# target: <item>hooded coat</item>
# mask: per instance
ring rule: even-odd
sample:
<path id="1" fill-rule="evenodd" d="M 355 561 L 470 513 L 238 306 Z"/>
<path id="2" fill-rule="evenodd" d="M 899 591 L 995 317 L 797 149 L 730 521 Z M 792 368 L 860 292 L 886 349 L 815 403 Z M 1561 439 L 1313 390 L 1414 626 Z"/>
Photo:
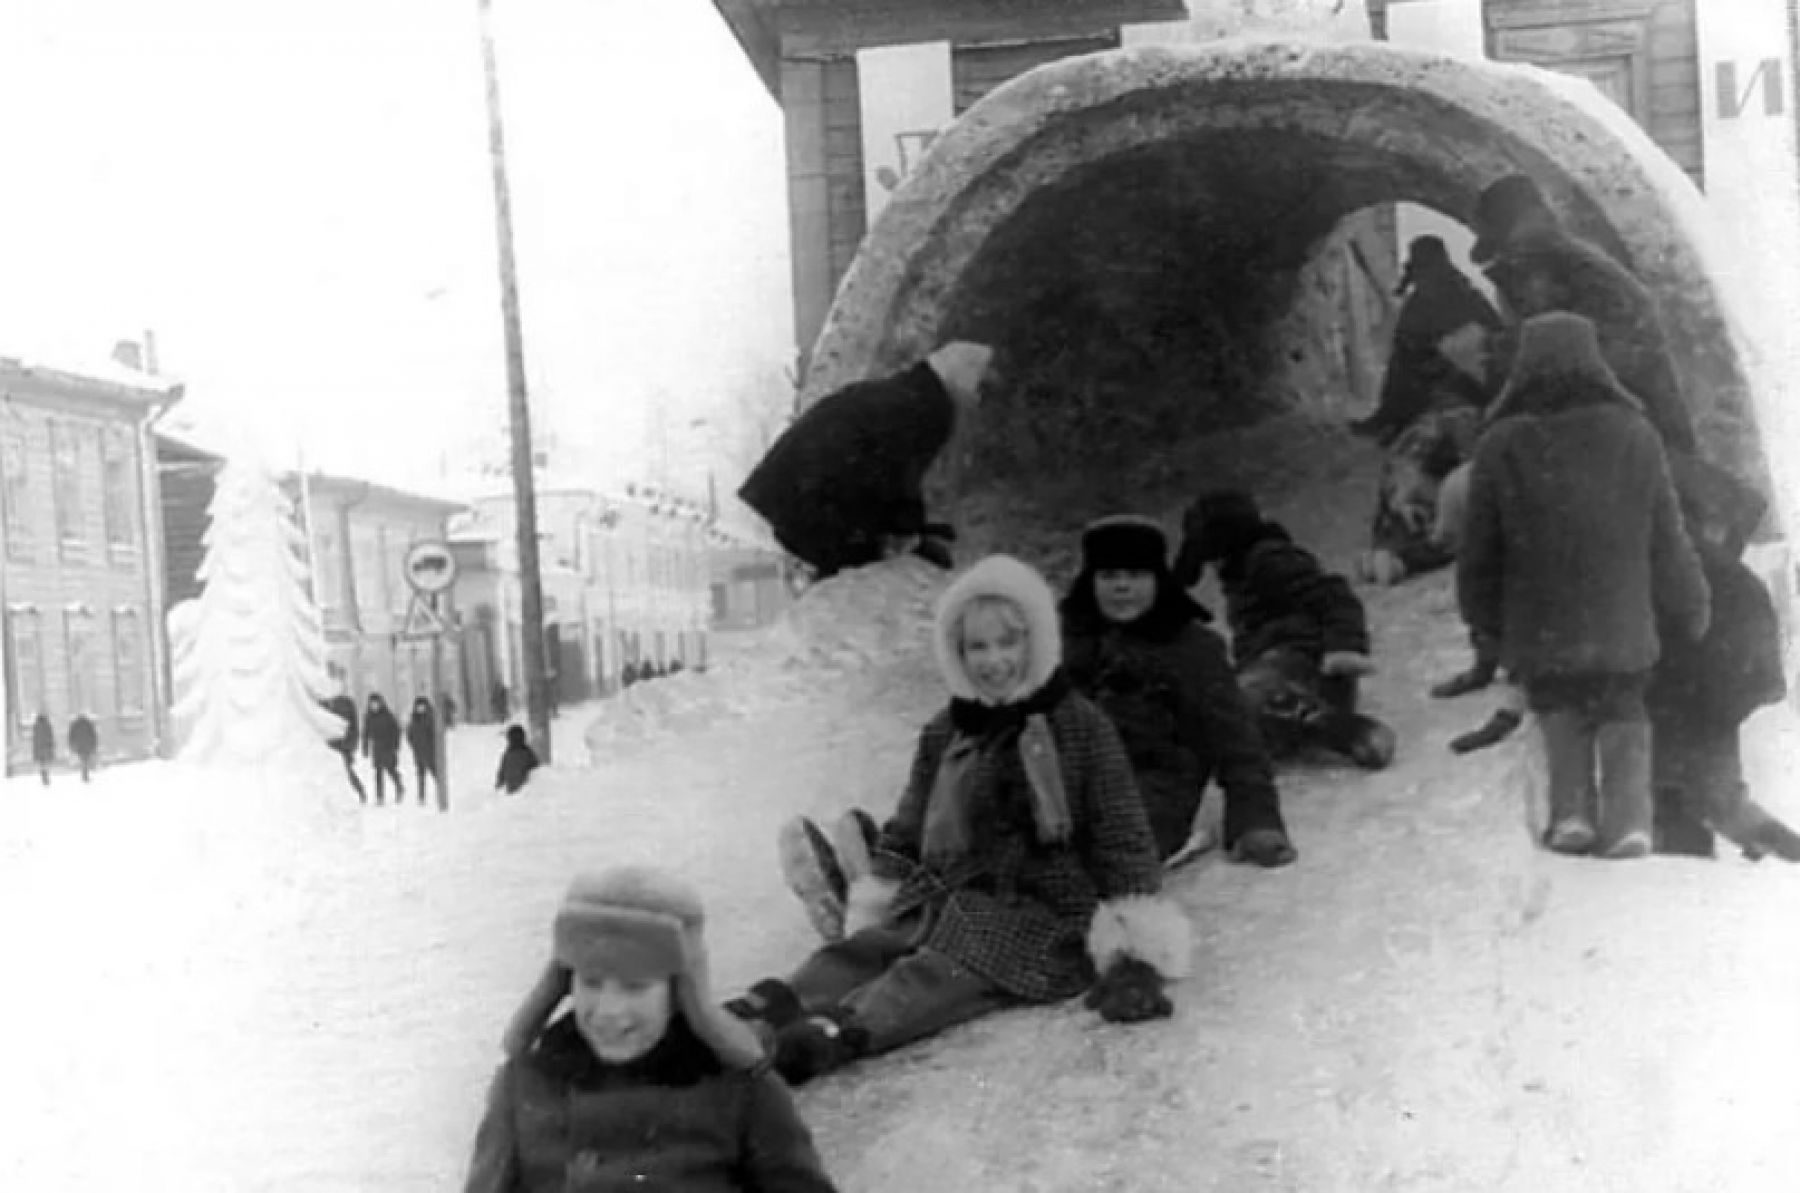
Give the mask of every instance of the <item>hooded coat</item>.
<path id="1" fill-rule="evenodd" d="M 1569 234 L 1547 215 L 1525 223 L 1500 240 L 1487 271 L 1497 290 L 1517 308 L 1522 277 L 1540 270 L 1555 280 L 1556 307 L 1589 318 L 1597 331 L 1601 353 L 1619 385 L 1637 398 L 1650 422 L 1671 452 L 1691 453 L 1698 449 L 1695 431 L 1653 294 L 1627 269 L 1596 245 Z"/>
<path id="2" fill-rule="evenodd" d="M 1464 619 L 1476 637 L 1499 641 L 1503 665 L 1525 682 L 1552 675 L 1630 674 L 1648 671 L 1659 658 L 1658 620 L 1694 638 L 1708 626 L 1708 591 L 1696 554 L 1684 530 L 1663 446 L 1638 405 L 1601 357 L 1593 325 L 1579 316 L 1556 312 L 1526 322 L 1513 375 L 1492 411 L 1498 420 L 1481 439 L 1472 466 L 1457 576 L 1457 591 Z"/>
<path id="3" fill-rule="evenodd" d="M 356 755 L 360 741 L 358 708 L 355 701 L 347 693 L 339 693 L 324 702 L 324 707 L 339 716 L 344 721 L 344 730 L 341 735 L 328 741 L 329 746 L 349 759 Z"/>
<path id="4" fill-rule="evenodd" d="M 951 437 L 957 417 L 955 402 L 927 361 L 892 376 L 852 384 L 811 404 L 778 438 L 739 489 L 739 497 L 766 520 L 782 548 L 823 574 L 879 562 L 884 556 L 888 537 L 918 534 L 927 523 L 922 488 L 926 474 Z"/>
<path id="5" fill-rule="evenodd" d="M 436 734 L 435 715 L 428 701 L 421 699 L 415 701 L 406 728 L 406 739 L 416 765 L 429 769 L 436 767 Z"/>
<path id="6" fill-rule="evenodd" d="M 949 588 L 940 604 L 935 629 L 935 654 L 953 699 L 922 730 L 899 808 L 881 829 L 871 859 L 883 906 L 874 915 L 917 932 L 917 944 L 937 951 L 1015 997 L 1038 1002 L 1060 1001 L 1083 991 L 1121 955 L 1145 961 L 1168 979 L 1186 976 L 1191 931 L 1179 911 L 1160 899 L 1161 865 L 1127 756 L 1114 727 L 1096 706 L 1072 689 L 1062 672 L 1055 598 L 1037 572 L 1003 555 L 980 562 Z M 961 661 L 960 626 L 967 604 L 983 595 L 1002 596 L 1022 609 L 1029 627 L 1029 659 L 1022 687 L 1004 705 L 983 704 Z M 961 847 L 946 855 L 931 848 L 935 826 L 959 814 L 967 829 Z"/>
<path id="7" fill-rule="evenodd" d="M 1153 606 L 1134 622 L 1118 624 L 1103 617 L 1094 594 L 1094 569 L 1083 568 L 1062 603 L 1066 668 L 1074 687 L 1094 700 L 1119 732 L 1145 805 L 1160 856 L 1168 857 L 1187 841 L 1207 784 L 1216 777 L 1225 793 L 1224 844 L 1228 850 L 1243 834 L 1260 828 L 1285 832 L 1272 767 L 1253 715 L 1240 692 L 1222 639 L 1203 624 L 1209 616 L 1163 573 Z"/>
<path id="8" fill-rule="evenodd" d="M 400 723 L 392 711 L 384 702 L 379 703 L 371 702 L 363 721 L 363 741 L 364 753 L 378 767 L 397 765 L 402 734 Z"/>

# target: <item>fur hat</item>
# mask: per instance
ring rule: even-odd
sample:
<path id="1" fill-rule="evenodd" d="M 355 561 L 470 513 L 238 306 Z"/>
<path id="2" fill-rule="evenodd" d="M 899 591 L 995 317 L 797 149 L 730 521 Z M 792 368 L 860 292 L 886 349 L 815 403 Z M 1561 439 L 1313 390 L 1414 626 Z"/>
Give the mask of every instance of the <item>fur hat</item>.
<path id="1" fill-rule="evenodd" d="M 1610 398 L 1642 414 L 1644 409 L 1640 400 L 1624 387 L 1603 356 L 1594 323 L 1586 317 L 1566 311 L 1556 311 L 1528 318 L 1521 326 L 1518 349 L 1506 385 L 1491 406 L 1488 416 L 1491 421 L 1518 414 L 1547 413 L 1583 396 Z M 1581 396 L 1570 391 L 1571 382 L 1586 390 Z"/>
<path id="2" fill-rule="evenodd" d="M 1139 515 L 1115 515 L 1093 521 L 1084 529 L 1081 542 L 1083 573 L 1091 573 L 1106 570 L 1148 571 L 1161 575 L 1168 570 L 1168 541 L 1162 529 L 1153 519 Z"/>
<path id="3" fill-rule="evenodd" d="M 1503 177 L 1485 189 L 1478 198 L 1474 225 L 1478 235 L 1469 252 L 1473 261 L 1482 265 L 1494 258 L 1513 230 L 1532 216 L 1547 218 L 1552 224 L 1557 221 L 1540 187 L 1529 177 L 1521 173 Z"/>
<path id="4" fill-rule="evenodd" d="M 997 553 L 980 560 L 951 584 L 938 602 L 934 625 L 934 653 L 942 675 L 953 698 L 981 702 L 961 656 L 961 620 L 966 607 L 977 598 L 994 597 L 1009 600 L 1022 610 L 1029 637 L 1029 656 L 1025 679 L 1012 699 L 1027 697 L 1045 684 L 1061 665 L 1061 635 L 1054 594 L 1040 573 L 1012 556 Z"/>
<path id="5" fill-rule="evenodd" d="M 760 1063 L 765 1053 L 750 1027 L 722 1009 L 714 999 L 703 937 L 704 911 L 698 892 L 674 876 L 648 866 L 622 866 L 574 877 L 553 919 L 551 959 L 507 1028 L 503 1047 L 510 1057 L 526 1051 L 568 993 L 573 972 L 597 970 L 636 981 L 667 976 L 672 981 L 676 1005 L 695 1036 L 708 1045 L 727 1068 L 750 1068 Z"/>
<path id="6" fill-rule="evenodd" d="M 1178 583 L 1190 587 L 1197 582 L 1205 565 L 1229 558 L 1247 542 L 1253 541 L 1263 524 L 1263 516 L 1254 495 L 1239 489 L 1215 489 L 1202 494 L 1187 508 L 1183 523 L 1183 543 L 1176 569 Z"/>

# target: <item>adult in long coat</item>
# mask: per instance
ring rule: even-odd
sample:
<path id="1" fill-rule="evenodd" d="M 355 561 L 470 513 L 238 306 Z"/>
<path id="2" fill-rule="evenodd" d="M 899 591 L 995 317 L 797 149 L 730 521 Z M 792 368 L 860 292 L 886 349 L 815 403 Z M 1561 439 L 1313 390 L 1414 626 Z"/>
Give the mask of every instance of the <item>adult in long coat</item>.
<path id="1" fill-rule="evenodd" d="M 1471 474 L 1457 578 L 1458 601 L 1471 631 L 1499 643 L 1502 663 L 1524 689 L 1541 724 L 1549 769 L 1551 819 L 1545 843 L 1555 851 L 1625 858 L 1644 856 L 1653 845 L 1651 729 L 1642 698 L 1647 678 L 1659 657 L 1658 615 L 1680 635 L 1696 639 L 1708 628 L 1709 594 L 1696 554 L 1683 528 L 1664 450 L 1640 405 L 1604 362 L 1592 321 L 1559 311 L 1527 320 L 1508 387 L 1495 402 L 1496 421 L 1478 447 Z"/>
<path id="2" fill-rule="evenodd" d="M 923 728 L 900 806 L 879 832 L 869 874 L 851 884 L 845 939 L 819 949 L 785 981 L 767 979 L 727 1006 L 772 1034 L 778 1068 L 793 1083 L 865 1055 L 882 1053 L 978 1016 L 1023 1002 L 1051 1003 L 1088 991 L 1088 1004 L 1110 1021 L 1133 1022 L 1170 1014 L 1164 983 L 1186 975 L 1192 932 L 1180 911 L 1160 898 L 1161 866 L 1125 752 L 1107 716 L 1070 686 L 1062 670 L 1055 598 L 1038 572 L 1007 556 L 989 556 L 960 577 L 940 600 L 935 626 L 936 657 L 952 698 Z"/>
<path id="3" fill-rule="evenodd" d="M 1314 745 L 1345 756 L 1367 769 L 1379 769 L 1391 762 L 1396 744 L 1392 729 L 1357 710 L 1359 679 L 1373 670 L 1366 610 L 1344 577 L 1326 571 L 1312 553 L 1295 542 L 1283 526 L 1264 517 L 1253 496 L 1240 490 L 1222 489 L 1200 495 L 1184 514 L 1183 543 L 1174 568 L 1177 583 L 1187 589 L 1198 583 L 1207 565 L 1216 565 L 1232 636 L 1232 656 L 1240 685 L 1257 712 L 1264 739 L 1278 756 Z"/>
<path id="4" fill-rule="evenodd" d="M 1168 562 L 1168 543 L 1159 525 L 1147 518 L 1120 515 L 1091 523 L 1082 534 L 1082 568 L 1061 603 L 1066 668 L 1073 684 L 1105 712 L 1121 736 L 1162 857 L 1167 860 L 1190 843 L 1207 784 L 1217 778 L 1224 795 L 1223 846 L 1235 858 L 1274 868 L 1297 858 L 1283 820 L 1272 766 L 1252 713 L 1238 687 L 1223 640 L 1204 624 L 1211 616 L 1176 584 Z"/>
<path id="5" fill-rule="evenodd" d="M 398 766 L 402 730 L 398 720 L 380 695 L 372 693 L 368 698 L 363 724 L 363 754 L 370 761 L 375 777 L 375 801 L 378 807 L 384 803 L 386 779 L 391 779 L 394 786 L 396 804 L 404 797 L 404 788 Z"/>
<path id="6" fill-rule="evenodd" d="M 960 341 L 948 343 L 911 368 L 889 377 L 855 383 L 813 402 L 779 437 L 740 488 L 738 496 L 766 520 L 780 545 L 821 577 L 877 562 L 889 555 L 896 540 L 925 539 L 919 553 L 947 565 L 947 552 L 927 517 L 922 489 L 924 477 L 961 422 L 971 416 L 993 352 L 985 346 Z"/>
<path id="7" fill-rule="evenodd" d="M 1444 341 L 1470 327 L 1486 334 L 1499 332 L 1505 324 L 1488 299 L 1457 269 L 1440 237 L 1423 235 L 1413 240 L 1398 291 L 1404 297 L 1397 320 L 1377 410 L 1367 419 L 1352 424 L 1352 429 L 1386 445 L 1441 399 L 1444 390 L 1462 392 L 1470 405 L 1483 406 L 1490 396 L 1484 376 L 1472 377 L 1440 349 Z"/>
<path id="8" fill-rule="evenodd" d="M 407 743 L 413 759 L 420 805 L 427 801 L 427 777 L 441 782 L 437 752 L 436 719 L 432 704 L 427 697 L 421 696 L 414 699 L 405 732 Z"/>

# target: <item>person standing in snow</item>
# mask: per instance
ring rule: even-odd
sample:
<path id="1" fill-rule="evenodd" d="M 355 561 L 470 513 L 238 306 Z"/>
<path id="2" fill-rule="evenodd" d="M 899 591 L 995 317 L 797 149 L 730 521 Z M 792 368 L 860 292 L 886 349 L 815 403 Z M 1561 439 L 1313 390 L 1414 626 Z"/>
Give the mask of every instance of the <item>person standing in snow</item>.
<path id="1" fill-rule="evenodd" d="M 364 755 L 370 762 L 374 773 L 376 806 L 383 806 L 385 781 L 390 777 L 394 785 L 396 806 L 404 797 L 403 783 L 398 767 L 399 752 L 402 733 L 399 722 L 378 692 L 368 697 L 362 729 Z"/>
<path id="2" fill-rule="evenodd" d="M 1665 453 L 1640 404 L 1605 363 L 1593 322 L 1577 314 L 1558 312 L 1530 318 L 1522 327 L 1518 356 L 1472 467 L 1456 586 L 1463 617 L 1473 632 L 1499 643 L 1504 666 L 1522 685 L 1541 726 L 1549 773 L 1550 820 L 1544 843 L 1555 852 L 1623 859 L 1643 857 L 1653 849 L 1652 732 L 1644 704 L 1645 682 L 1659 655 L 1658 617 L 1673 635 L 1697 640 L 1709 626 L 1709 593 L 1697 556 L 1683 528 Z"/>
<path id="3" fill-rule="evenodd" d="M 1175 583 L 1168 561 L 1168 543 L 1160 527 L 1147 517 L 1117 516 L 1094 521 L 1082 533 L 1080 571 L 1061 603 L 1066 668 L 1072 684 L 1105 712 L 1122 738 L 1162 859 L 1174 856 L 1201 832 L 1197 819 L 1206 785 L 1216 776 L 1224 792 L 1223 846 L 1234 859 L 1276 868 L 1297 858 L 1283 821 L 1273 770 L 1250 709 L 1237 685 L 1223 641 L 1204 624 L 1211 616 Z"/>
<path id="4" fill-rule="evenodd" d="M 71 722 L 68 731 L 68 743 L 71 753 L 78 761 L 82 783 L 88 782 L 97 757 L 99 745 L 97 729 L 89 714 L 78 714 Z"/>
<path id="5" fill-rule="evenodd" d="M 1387 445 L 1433 407 L 1455 404 L 1483 407 L 1491 396 L 1485 369 L 1472 370 L 1452 352 L 1443 351 L 1445 343 L 1498 333 L 1504 324 L 1488 299 L 1455 267 L 1441 238 L 1423 235 L 1412 241 L 1398 292 L 1403 297 L 1378 406 L 1373 416 L 1350 425 L 1353 431 Z"/>
<path id="6" fill-rule="evenodd" d="M 419 804 L 427 803 L 427 776 L 441 785 L 438 763 L 435 716 L 429 699 L 421 695 L 413 703 L 405 733 L 414 764 Z"/>
<path id="7" fill-rule="evenodd" d="M 50 782 L 50 769 L 56 762 L 56 737 L 53 725 L 47 713 L 40 711 L 33 723 L 33 760 L 39 771 L 43 785 L 48 786 Z"/>
<path id="8" fill-rule="evenodd" d="M 739 497 L 767 521 L 780 546 L 811 569 L 817 579 L 887 559 L 896 540 L 913 540 L 915 553 L 945 568 L 951 566 L 948 525 L 928 522 L 922 488 L 926 473 L 960 427 L 972 419 L 993 354 L 988 346 L 954 340 L 935 350 L 927 359 L 896 375 L 852 384 L 812 403 L 778 438 L 739 489 Z"/>
<path id="9" fill-rule="evenodd" d="M 1391 761 L 1397 744 L 1391 728 L 1357 710 L 1359 679 L 1373 671 L 1364 605 L 1341 576 L 1325 572 L 1311 552 L 1295 543 L 1283 526 L 1265 519 L 1251 494 L 1231 488 L 1202 493 L 1184 514 L 1182 546 L 1174 569 L 1176 580 L 1184 589 L 1198 584 L 1207 565 L 1216 565 L 1232 635 L 1232 653 L 1239 682 L 1258 718 L 1265 742 L 1277 757 L 1311 745 L 1335 752 L 1368 769 L 1384 769 Z"/>
<path id="10" fill-rule="evenodd" d="M 510 795 L 515 794 L 525 786 L 534 770 L 540 765 L 540 761 L 528 741 L 526 732 L 523 726 L 513 723 L 505 732 L 506 743 L 498 765 L 495 783 L 496 791 Z"/>
<path id="11" fill-rule="evenodd" d="M 550 960 L 508 1026 L 503 1041 L 505 1060 L 490 1085 L 464 1193 L 570 1193 L 575 1190 L 679 1190 L 683 1193 L 835 1193 L 807 1128 L 752 1029 L 714 1004 L 704 932 L 704 908 L 698 893 L 672 875 L 647 867 L 618 867 L 574 878 L 552 921 Z"/>
<path id="12" fill-rule="evenodd" d="M 347 778 L 360 803 L 367 805 L 367 793 L 355 769 L 355 758 L 358 751 L 360 737 L 358 712 L 353 698 L 346 692 L 341 691 L 323 703 L 326 709 L 341 718 L 344 724 L 344 730 L 339 736 L 330 740 L 327 744 L 341 756 Z"/>
<path id="13" fill-rule="evenodd" d="M 848 889 L 843 938 L 816 951 L 785 979 L 766 978 L 726 1005 L 771 1040 L 777 1070 L 795 1085 L 864 1056 L 878 1055 L 1003 1007 L 1059 1002 L 1086 991 L 1086 1004 L 1111 1022 L 1137 1022 L 1170 1015 L 1167 982 L 1186 976 L 1191 930 L 1180 910 L 1160 897 L 1162 865 L 1119 736 L 1101 711 L 1073 689 L 1062 671 L 1055 598 L 1040 574 L 1018 560 L 998 554 L 982 560 L 952 584 L 939 603 L 934 626 L 934 652 L 952 699 L 923 729 L 900 807 L 879 832 L 868 873 Z"/>

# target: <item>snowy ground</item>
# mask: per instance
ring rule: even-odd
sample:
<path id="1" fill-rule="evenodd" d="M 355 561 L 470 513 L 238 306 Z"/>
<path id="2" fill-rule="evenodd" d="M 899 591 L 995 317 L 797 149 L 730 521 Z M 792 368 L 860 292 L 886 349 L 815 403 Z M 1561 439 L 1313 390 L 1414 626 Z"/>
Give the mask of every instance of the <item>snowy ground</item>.
<path id="1" fill-rule="evenodd" d="M 1369 701 L 1401 729 L 1403 756 L 1387 774 L 1296 770 L 1282 788 L 1302 861 L 1271 873 L 1206 859 L 1173 881 L 1197 925 L 1201 961 L 1168 1023 L 1107 1027 L 1076 1006 L 1005 1014 L 817 1084 L 801 1100 L 846 1191 L 1059 1190 L 1777 1191 L 1795 1187 L 1783 1140 L 1800 1117 L 1800 971 L 1792 926 L 1800 909 L 1800 869 L 1732 860 L 1605 865 L 1552 858 L 1530 849 L 1522 790 L 1532 773 L 1520 743 L 1456 760 L 1442 742 L 1488 712 L 1482 696 L 1445 706 L 1418 693 L 1465 658 L 1445 576 L 1370 596 L 1384 666 Z M 8 968 L 0 1030 L 0 1102 L 8 1110 L 0 1183 L 5 1189 L 438 1190 L 457 1188 L 502 1024 L 543 956 L 549 910 L 573 868 L 646 858 L 694 875 L 708 894 L 720 991 L 798 960 L 810 934 L 775 873 L 772 829 L 785 814 L 891 802 L 918 722 L 936 698 L 916 621 L 938 579 L 907 565 L 855 577 L 801 605 L 798 625 L 731 642 L 715 671 L 639 688 L 632 701 L 571 710 L 559 723 L 560 764 L 511 801 L 486 793 L 499 743 L 493 726 L 455 731 L 453 812 L 384 808 L 308 853 L 299 898 L 273 891 L 233 857 L 241 823 L 207 818 L 213 780 L 158 763 L 104 772 L 91 787 L 17 779 L 0 789 L 0 927 Z M 1328 444 L 1268 483 L 1297 529 L 1342 559 L 1368 506 L 1361 448 Z M 1756 724 L 1757 793 L 1780 813 L 1800 821 L 1800 721 L 1783 708 Z M 1209 474 L 1276 463 L 1233 444 Z M 583 727 L 598 717 L 599 766 L 581 766 Z"/>

